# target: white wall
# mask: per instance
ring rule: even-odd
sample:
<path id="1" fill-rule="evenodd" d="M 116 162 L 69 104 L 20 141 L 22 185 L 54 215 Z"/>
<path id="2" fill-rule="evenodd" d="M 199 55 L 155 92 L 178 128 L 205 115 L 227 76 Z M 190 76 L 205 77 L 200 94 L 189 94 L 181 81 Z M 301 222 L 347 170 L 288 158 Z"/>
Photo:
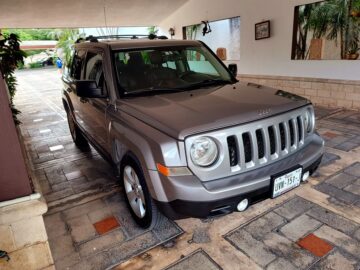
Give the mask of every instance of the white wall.
<path id="1" fill-rule="evenodd" d="M 175 26 L 176 32 L 175 38 L 182 39 L 182 27 L 185 26 L 199 23 L 203 20 L 215 20 L 238 16 L 241 17 L 241 43 L 240 45 L 241 51 L 240 62 L 238 60 L 239 74 L 264 75 L 288 76 L 351 80 L 360 80 L 360 61 L 333 60 L 313 61 L 307 61 L 291 60 L 291 52 L 293 28 L 294 7 L 298 5 L 316 1 L 306 0 L 190 0 L 169 17 L 160 23 L 159 27 L 164 34 L 168 34 L 168 29 Z M 255 41 L 254 34 L 255 24 L 264 20 L 271 20 L 272 36 L 270 39 Z"/>

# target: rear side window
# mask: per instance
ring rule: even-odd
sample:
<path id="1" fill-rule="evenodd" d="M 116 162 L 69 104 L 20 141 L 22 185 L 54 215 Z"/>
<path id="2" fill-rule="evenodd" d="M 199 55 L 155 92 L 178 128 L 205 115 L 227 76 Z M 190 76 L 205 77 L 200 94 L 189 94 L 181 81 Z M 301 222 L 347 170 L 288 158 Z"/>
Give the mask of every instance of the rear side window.
<path id="1" fill-rule="evenodd" d="M 76 80 L 80 80 L 82 67 L 84 60 L 86 52 L 82 50 L 78 50 L 80 51 L 75 51 L 71 67 L 70 74 L 71 78 L 75 79 Z"/>

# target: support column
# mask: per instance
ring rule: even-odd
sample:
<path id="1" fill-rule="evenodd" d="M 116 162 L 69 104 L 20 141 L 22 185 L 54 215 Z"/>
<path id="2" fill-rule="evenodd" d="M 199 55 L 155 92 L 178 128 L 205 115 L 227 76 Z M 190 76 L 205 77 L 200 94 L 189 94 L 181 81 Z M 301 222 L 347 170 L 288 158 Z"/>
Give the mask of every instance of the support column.
<path id="1" fill-rule="evenodd" d="M 20 145 L 15 125 L 12 116 L 9 104 L 9 102 L 6 85 L 0 73 L 0 202 L 26 196 L 33 193 L 30 182 Z"/>

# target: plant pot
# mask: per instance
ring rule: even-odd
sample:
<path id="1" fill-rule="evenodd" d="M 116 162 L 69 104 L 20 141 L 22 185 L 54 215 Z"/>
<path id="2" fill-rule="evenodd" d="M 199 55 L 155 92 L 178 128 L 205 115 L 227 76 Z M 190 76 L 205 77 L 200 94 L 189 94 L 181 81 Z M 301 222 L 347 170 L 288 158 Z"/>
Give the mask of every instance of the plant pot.
<path id="1" fill-rule="evenodd" d="M 347 54 L 346 57 L 347 60 L 357 60 L 359 57 L 359 53 L 354 53 L 356 54 Z"/>
<path id="2" fill-rule="evenodd" d="M 351 14 L 352 17 L 360 17 L 360 11 L 352 11 Z"/>

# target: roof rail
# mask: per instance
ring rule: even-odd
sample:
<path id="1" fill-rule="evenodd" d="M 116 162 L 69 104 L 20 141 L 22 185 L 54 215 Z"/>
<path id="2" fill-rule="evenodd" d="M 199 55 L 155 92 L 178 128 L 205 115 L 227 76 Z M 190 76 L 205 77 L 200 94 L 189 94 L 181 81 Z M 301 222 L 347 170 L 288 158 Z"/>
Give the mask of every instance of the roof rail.
<path id="1" fill-rule="evenodd" d="M 93 36 L 91 35 L 85 38 L 86 39 L 82 38 L 77 39 L 75 43 L 79 43 L 88 41 L 91 42 L 99 42 L 100 39 L 132 39 L 147 38 L 151 40 L 158 39 L 164 39 L 162 40 L 169 39 L 165 36 L 158 36 L 154 34 L 145 35 L 141 35 L 135 34 L 137 35 L 111 35 L 97 36 Z"/>

